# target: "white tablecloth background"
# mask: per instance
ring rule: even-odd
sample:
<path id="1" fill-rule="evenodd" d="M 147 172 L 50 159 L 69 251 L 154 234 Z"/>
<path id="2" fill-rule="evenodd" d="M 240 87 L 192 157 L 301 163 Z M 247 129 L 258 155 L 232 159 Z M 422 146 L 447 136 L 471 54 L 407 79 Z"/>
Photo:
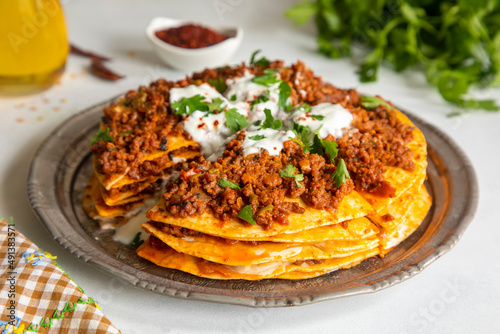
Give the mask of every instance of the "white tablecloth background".
<path id="1" fill-rule="evenodd" d="M 398 75 L 388 69 L 382 69 L 377 83 L 360 84 L 355 73 L 356 66 L 348 60 L 330 60 L 315 52 L 313 27 L 299 29 L 283 18 L 283 11 L 295 1 L 212 0 L 208 1 L 66 0 L 64 4 L 71 41 L 75 44 L 114 57 L 109 66 L 128 77 L 111 84 L 86 74 L 87 60 L 74 55 L 69 58 L 62 84 L 40 94 L 21 98 L 0 98 L 0 217 L 14 217 L 16 227 L 43 249 L 58 256 L 58 262 L 87 293 L 98 301 L 111 321 L 125 333 L 196 333 L 201 331 L 216 333 L 313 333 L 497 333 L 500 314 L 500 241 L 500 221 L 498 213 L 500 206 L 500 113 L 476 112 L 453 118 L 445 117 L 454 108 L 443 101 L 436 91 L 428 86 L 421 72 L 410 71 Z M 26 193 L 26 180 L 32 155 L 45 137 L 66 118 L 82 109 L 162 76 L 174 80 L 183 77 L 184 73 L 171 70 L 161 64 L 145 38 L 144 30 L 149 21 L 156 16 L 187 18 L 212 24 L 241 25 L 245 32 L 243 43 L 231 62 L 247 61 L 254 50 L 261 49 L 269 59 L 282 58 L 288 63 L 302 59 L 317 73 L 338 86 L 355 87 L 366 93 L 379 94 L 439 127 L 459 144 L 472 160 L 480 183 L 480 199 L 477 214 L 463 238 L 454 249 L 415 277 L 401 284 L 373 294 L 357 296 L 300 307 L 272 309 L 254 309 L 236 306 L 176 299 L 154 294 L 128 285 L 73 257 L 52 239 L 30 209 Z M 492 89 L 475 95 L 496 98 L 500 104 L 500 89 Z"/>

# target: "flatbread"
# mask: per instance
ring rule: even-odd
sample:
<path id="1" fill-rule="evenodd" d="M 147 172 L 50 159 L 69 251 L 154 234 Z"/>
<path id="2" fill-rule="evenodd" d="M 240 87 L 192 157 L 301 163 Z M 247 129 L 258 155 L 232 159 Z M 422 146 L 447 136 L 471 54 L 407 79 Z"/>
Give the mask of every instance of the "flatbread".
<path id="1" fill-rule="evenodd" d="M 151 153 L 145 155 L 142 162 L 149 161 L 161 161 L 161 167 L 163 170 L 169 168 L 178 163 L 175 158 L 179 159 L 191 160 L 201 154 L 198 143 L 193 141 L 187 140 L 182 137 L 170 137 L 171 139 L 170 145 L 166 151 L 158 151 Z M 163 175 L 150 176 L 137 179 L 128 175 L 128 167 L 124 173 L 113 173 L 105 174 L 98 171 L 98 164 L 95 156 L 93 161 L 94 167 L 94 172 L 100 182 L 107 191 L 113 188 L 120 188 L 133 183 L 149 181 L 153 182 L 157 179 L 163 177 Z M 173 161 L 169 159 L 169 153 L 176 150 L 180 151 L 176 153 L 172 153 L 174 157 Z"/>
<path id="2" fill-rule="evenodd" d="M 340 222 L 365 216 L 373 211 L 371 207 L 357 192 L 353 191 L 344 197 L 338 209 L 334 212 L 330 212 L 326 210 L 320 210 L 312 208 L 307 205 L 300 199 L 295 200 L 305 209 L 304 214 L 292 213 L 288 216 L 289 224 L 285 225 L 275 223 L 269 229 L 265 229 L 258 225 L 250 225 L 237 219 L 233 219 L 227 222 L 223 222 L 213 216 L 211 212 L 206 212 L 201 215 L 180 218 L 174 217 L 166 212 L 163 198 L 157 205 L 147 212 L 146 216 L 150 219 L 157 222 L 161 222 L 186 228 L 211 235 L 229 239 L 242 240 L 255 240 L 262 237 L 286 233 L 294 233 L 313 228 L 340 223 Z"/>
<path id="3" fill-rule="evenodd" d="M 154 225 L 148 222 L 141 225 L 147 233 L 153 235 L 178 252 L 202 258 L 209 261 L 234 266 L 245 266 L 262 263 L 286 260 L 291 262 L 314 259 L 324 259 L 344 257 L 378 247 L 379 242 L 377 237 L 364 240 L 354 241 L 327 241 L 313 244 L 305 243 L 249 242 L 242 241 L 238 242 L 203 234 L 194 234 L 189 236 L 179 237 L 166 233 L 159 229 Z"/>
<path id="4" fill-rule="evenodd" d="M 413 171 L 408 171 L 401 168 L 393 167 L 386 167 L 386 171 L 384 174 L 386 180 L 396 189 L 396 193 L 395 197 L 382 197 L 366 192 L 359 192 L 372 206 L 375 211 L 380 212 L 393 201 L 403 194 L 415 184 L 422 184 L 426 178 L 427 158 L 427 145 L 423 134 L 405 115 L 398 111 L 394 110 L 398 119 L 403 123 L 412 125 L 414 127 L 413 132 L 413 139 L 407 146 L 413 153 L 413 160 L 415 164 L 415 167 Z"/>
<path id="5" fill-rule="evenodd" d="M 258 241 L 290 242 L 309 243 L 313 243 L 334 240 L 354 241 L 362 239 L 366 239 L 377 235 L 380 231 L 378 227 L 368 219 L 365 217 L 360 217 L 337 224 L 329 225 L 305 230 L 300 232 L 288 234 L 287 233 L 268 236 L 257 237 L 253 240 Z"/>
<path id="6" fill-rule="evenodd" d="M 108 218 L 125 217 L 135 212 L 135 210 L 143 206 L 144 204 L 144 200 L 140 200 L 138 201 L 116 206 L 108 206 L 101 197 L 100 185 L 94 174 L 89 180 L 89 183 L 84 190 L 84 208 L 88 216 L 94 219 Z M 92 203 L 92 206 L 89 202 L 89 198 Z"/>
<path id="7" fill-rule="evenodd" d="M 423 184 L 420 188 L 419 193 L 412 199 L 415 203 L 405 220 L 395 229 L 385 234 L 380 235 L 381 254 L 385 254 L 411 235 L 420 225 L 424 220 L 432 204 L 432 198 L 427 191 Z"/>
<path id="8" fill-rule="evenodd" d="M 389 234 L 393 231 L 398 229 L 399 225 L 405 221 L 407 216 L 412 210 L 415 204 L 415 199 L 421 195 L 422 184 L 415 184 L 406 192 L 378 213 L 373 213 L 367 216 L 374 224 L 378 226 L 381 231 L 381 234 Z"/>
<path id="9" fill-rule="evenodd" d="M 285 277 L 287 273 L 298 271 L 305 273 L 300 278 L 317 276 L 317 272 L 327 272 L 344 268 L 348 268 L 359 263 L 363 260 L 378 254 L 379 250 L 375 249 L 342 258 L 329 259 L 317 264 L 280 262 L 273 262 L 248 266 L 231 266 L 219 264 L 196 257 L 180 253 L 167 246 L 159 249 L 152 246 L 149 238 L 137 250 L 138 255 L 162 267 L 184 271 L 197 276 L 215 279 L 234 279 L 259 280 L 268 278 Z"/>

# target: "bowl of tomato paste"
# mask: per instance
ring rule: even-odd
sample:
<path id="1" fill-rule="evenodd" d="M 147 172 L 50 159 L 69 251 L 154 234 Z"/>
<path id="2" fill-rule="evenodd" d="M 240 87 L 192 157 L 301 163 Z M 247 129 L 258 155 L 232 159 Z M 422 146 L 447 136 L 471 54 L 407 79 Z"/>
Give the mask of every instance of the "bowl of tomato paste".
<path id="1" fill-rule="evenodd" d="M 213 27 L 186 20 L 181 20 L 162 17 L 157 17 L 151 21 L 146 30 L 146 34 L 156 52 L 161 60 L 169 66 L 176 69 L 188 71 L 200 70 L 206 67 L 216 67 L 221 65 L 228 61 L 235 52 L 241 43 L 243 36 L 243 30 L 239 27 Z"/>

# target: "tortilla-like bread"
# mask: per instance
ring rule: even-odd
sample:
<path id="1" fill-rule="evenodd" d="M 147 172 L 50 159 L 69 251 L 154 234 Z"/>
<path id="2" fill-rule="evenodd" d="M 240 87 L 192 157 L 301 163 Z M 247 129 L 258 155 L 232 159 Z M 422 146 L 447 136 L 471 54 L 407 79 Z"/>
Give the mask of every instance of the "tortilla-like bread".
<path id="1" fill-rule="evenodd" d="M 100 187 L 101 195 L 106 205 L 110 206 L 114 206 L 124 204 L 145 198 L 143 194 L 153 191 L 153 183 L 156 178 L 152 178 L 146 181 L 139 182 L 117 189 L 117 191 L 113 191 L 114 189 L 107 191 L 101 184 Z"/>
<path id="2" fill-rule="evenodd" d="M 303 214 L 293 213 L 288 216 L 289 224 L 285 225 L 275 223 L 267 230 L 258 225 L 251 225 L 237 219 L 233 219 L 227 222 L 223 222 L 213 216 L 210 212 L 206 212 L 201 215 L 178 218 L 171 216 L 164 208 L 165 203 L 163 199 L 154 207 L 147 212 L 146 216 L 151 220 L 187 228 L 207 234 L 235 240 L 255 240 L 264 236 L 268 236 L 286 233 L 294 233 L 313 228 L 328 225 L 336 224 L 348 220 L 362 217 L 373 211 L 371 207 L 357 192 L 353 191 L 350 194 L 345 196 L 342 201 L 337 210 L 333 212 L 311 208 L 300 199 L 295 200 L 306 210 Z"/>
<path id="3" fill-rule="evenodd" d="M 163 161 L 170 152 L 173 153 L 175 158 L 189 160 L 201 155 L 198 142 L 190 141 L 182 137 L 171 137 L 167 151 L 158 151 L 145 155 L 143 162 L 148 161 L 162 161 L 161 165 L 162 169 L 166 169 L 178 163 L 177 161 L 168 159 Z M 133 183 L 148 181 L 154 182 L 158 178 L 162 177 L 164 175 L 150 176 L 137 179 L 128 175 L 128 169 L 123 173 L 115 173 L 105 174 L 98 171 L 96 158 L 94 157 L 93 163 L 95 173 L 99 181 L 107 191 L 113 188 L 120 188 Z M 175 150 L 179 150 L 178 153 L 173 152 Z"/>
<path id="4" fill-rule="evenodd" d="M 328 241 L 314 244 L 302 243 L 250 242 L 241 241 L 237 242 L 204 234 L 194 234 L 190 236 L 178 237 L 164 232 L 148 222 L 141 225 L 147 233 L 153 235 L 178 252 L 202 258 L 209 261 L 234 266 L 245 266 L 262 263 L 280 261 L 285 259 L 290 262 L 314 259 L 324 259 L 344 257 L 348 256 L 377 247 L 379 243 L 377 237 L 371 238 L 366 240 L 352 241 Z"/>
<path id="5" fill-rule="evenodd" d="M 354 241 L 362 239 L 366 239 L 377 235 L 380 231 L 378 227 L 365 217 L 362 217 L 345 221 L 341 223 L 314 228 L 291 234 L 281 234 L 254 238 L 255 241 L 293 242 L 304 243 L 314 243 L 332 240 Z"/>
<path id="6" fill-rule="evenodd" d="M 406 145 L 413 153 L 413 160 L 415 164 L 415 167 L 413 171 L 408 171 L 401 168 L 391 167 L 386 167 L 386 171 L 384 174 L 386 181 L 390 182 L 391 186 L 396 189 L 396 193 L 395 197 L 382 197 L 366 192 L 360 192 L 361 195 L 371 204 L 375 211 L 380 212 L 393 201 L 404 193 L 415 184 L 421 184 L 425 180 L 427 164 L 427 145 L 423 134 L 405 115 L 395 109 L 394 111 L 397 117 L 403 124 L 409 124 L 414 127 L 413 132 L 413 140 Z"/>
<path id="7" fill-rule="evenodd" d="M 415 203 L 413 207 L 407 216 L 403 223 L 389 233 L 383 234 L 380 235 L 381 252 L 385 254 L 411 235 L 421 224 L 429 211 L 432 204 L 432 198 L 427 191 L 424 185 L 422 185 L 417 195 L 412 199 Z"/>
<path id="8" fill-rule="evenodd" d="M 422 184 L 415 184 L 405 193 L 393 201 L 385 208 L 378 213 L 372 213 L 366 217 L 378 226 L 381 231 L 381 234 L 389 234 L 398 229 L 399 225 L 403 223 L 415 204 L 415 199 L 420 196 L 421 192 Z"/>
<path id="9" fill-rule="evenodd" d="M 94 174 L 89 180 L 89 184 L 84 190 L 84 208 L 89 216 L 94 219 L 107 218 L 113 218 L 121 216 L 124 217 L 145 204 L 143 200 L 116 206 L 108 206 L 102 198 L 100 189 L 100 185 Z M 91 209 L 92 206 L 85 202 L 89 197 L 93 205 L 93 209 Z M 97 217 L 95 214 L 97 211 Z"/>
<path id="10" fill-rule="evenodd" d="M 316 272 L 326 272 L 344 268 L 348 268 L 358 263 L 367 258 L 377 255 L 380 250 L 374 249 L 342 258 L 328 259 L 316 264 L 303 263 L 273 262 L 248 266 L 229 266 L 207 261 L 203 259 L 180 253 L 169 247 L 165 246 L 161 249 L 156 248 L 151 245 L 150 239 L 147 239 L 137 250 L 137 254 L 161 267 L 180 270 L 197 276 L 215 279 L 235 279 L 258 280 L 269 278 L 275 278 L 290 272 L 299 271 L 306 273 L 299 278 L 317 276 Z"/>

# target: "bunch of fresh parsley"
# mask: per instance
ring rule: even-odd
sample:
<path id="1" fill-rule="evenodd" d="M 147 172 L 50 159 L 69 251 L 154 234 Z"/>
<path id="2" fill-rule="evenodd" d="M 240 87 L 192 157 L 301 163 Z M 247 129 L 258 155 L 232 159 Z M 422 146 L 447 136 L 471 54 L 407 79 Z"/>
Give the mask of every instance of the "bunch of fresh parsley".
<path id="1" fill-rule="evenodd" d="M 465 109 L 481 109 L 489 111 L 499 111 L 498 107 L 493 100 L 480 100 L 472 98 L 468 93 L 471 88 L 482 88 L 500 85 L 500 0 L 448 0 L 444 1 L 422 0 L 387 0 L 373 1 L 351 0 L 305 0 L 286 11 L 286 16 L 297 24 L 304 24 L 314 17 L 318 35 L 317 41 L 319 52 L 333 58 L 354 55 L 356 48 L 363 47 L 369 50 L 359 70 L 359 75 L 362 82 L 375 81 L 380 64 L 384 60 L 390 62 L 396 71 L 402 71 L 417 64 L 424 69 L 428 82 L 437 87 L 445 100 Z"/>

